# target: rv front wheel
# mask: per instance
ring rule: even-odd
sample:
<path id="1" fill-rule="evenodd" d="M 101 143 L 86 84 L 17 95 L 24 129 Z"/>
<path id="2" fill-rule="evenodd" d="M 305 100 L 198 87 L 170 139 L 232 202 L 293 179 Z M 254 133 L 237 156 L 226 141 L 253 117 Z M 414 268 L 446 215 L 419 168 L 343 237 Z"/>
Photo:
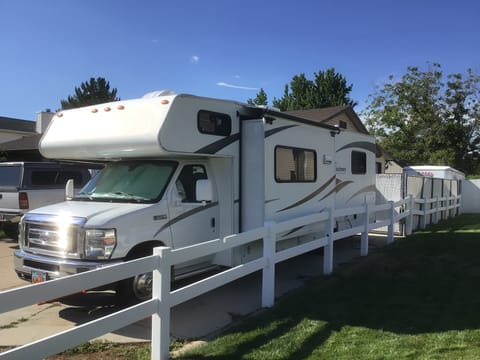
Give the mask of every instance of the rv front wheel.
<path id="1" fill-rule="evenodd" d="M 122 280 L 117 286 L 116 293 L 117 299 L 117 303 L 121 305 L 129 305 L 133 304 L 150 299 L 152 295 L 152 291 L 153 277 L 152 273 L 143 273 L 145 274 L 140 274 L 134 277 Z"/>
<path id="2" fill-rule="evenodd" d="M 134 277 L 132 285 L 132 291 L 136 299 L 143 301 L 150 299 L 152 295 L 153 276 L 151 272 L 149 273 L 141 274 Z"/>
<path id="3" fill-rule="evenodd" d="M 128 305 L 147 300 L 151 298 L 152 294 L 153 275 L 150 273 L 139 274 L 134 277 L 122 280 L 118 285 L 116 290 L 117 302 L 122 305 Z M 132 250 L 127 257 L 126 260 L 132 260 L 148 256 L 153 254 L 153 248 L 161 245 L 151 242 L 153 243 L 144 243 L 143 246 L 132 249 Z"/>

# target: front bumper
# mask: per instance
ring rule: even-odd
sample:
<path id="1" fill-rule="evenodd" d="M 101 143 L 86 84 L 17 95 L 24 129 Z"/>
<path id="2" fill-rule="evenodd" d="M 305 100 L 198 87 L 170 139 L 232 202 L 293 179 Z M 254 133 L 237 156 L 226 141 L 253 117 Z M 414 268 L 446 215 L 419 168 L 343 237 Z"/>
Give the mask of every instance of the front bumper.
<path id="1" fill-rule="evenodd" d="M 56 258 L 24 252 L 23 250 L 19 249 L 14 252 L 14 264 L 15 270 L 18 276 L 26 280 L 30 280 L 32 276 L 32 272 L 41 272 L 47 274 L 48 279 L 54 279 L 87 271 L 96 269 L 105 266 L 109 266 L 121 261 L 98 262 Z"/>

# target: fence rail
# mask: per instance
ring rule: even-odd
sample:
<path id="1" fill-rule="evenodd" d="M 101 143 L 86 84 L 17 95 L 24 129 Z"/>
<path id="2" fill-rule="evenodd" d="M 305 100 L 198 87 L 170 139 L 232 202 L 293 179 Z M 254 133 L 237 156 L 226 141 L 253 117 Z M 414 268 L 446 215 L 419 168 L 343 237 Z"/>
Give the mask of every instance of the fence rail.
<path id="1" fill-rule="evenodd" d="M 368 253 L 368 235 L 371 230 L 387 227 L 387 244 L 394 241 L 394 224 L 404 220 L 407 235 L 417 228 L 414 219 L 419 218 L 419 227 L 423 228 L 428 224 L 460 213 L 461 197 L 456 196 L 426 199 L 417 199 L 409 196 L 399 201 L 376 205 L 366 204 L 365 206 L 346 209 L 328 209 L 318 213 L 281 222 L 266 222 L 264 227 L 186 247 L 177 249 L 162 247 L 154 249 L 154 255 L 59 279 L 0 292 L 0 313 L 75 293 L 87 288 L 93 288 L 147 272 L 153 272 L 153 292 L 152 299 L 46 338 L 0 353 L 0 360 L 12 359 L 43 358 L 62 351 L 138 321 L 152 315 L 151 359 L 169 359 L 170 308 L 254 272 L 262 270 L 262 307 L 270 307 L 274 305 L 275 267 L 277 263 L 322 247 L 324 248 L 323 269 L 324 274 L 330 274 L 333 269 L 334 241 L 360 233 L 361 237 L 360 254 L 365 257 Z M 234 267 L 181 288 L 172 291 L 170 287 L 171 266 L 252 242 L 259 239 L 263 240 L 263 255 L 257 259 Z M 311 241 L 276 252 L 276 242 L 277 234 L 302 226 L 311 225 L 320 222 L 326 223 L 326 231 Z M 334 232 L 335 218 L 350 215 L 362 216 L 365 220 L 362 225 L 340 231 Z M 386 219 L 371 222 L 381 212 Z"/>

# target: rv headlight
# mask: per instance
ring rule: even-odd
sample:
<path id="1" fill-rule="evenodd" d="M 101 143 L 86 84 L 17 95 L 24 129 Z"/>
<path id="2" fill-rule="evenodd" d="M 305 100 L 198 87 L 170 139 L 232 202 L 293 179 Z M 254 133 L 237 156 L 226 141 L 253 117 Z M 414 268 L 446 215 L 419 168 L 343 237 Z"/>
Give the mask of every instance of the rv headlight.
<path id="1" fill-rule="evenodd" d="M 85 229 L 85 257 L 89 259 L 109 259 L 116 245 L 116 234 L 115 229 Z"/>

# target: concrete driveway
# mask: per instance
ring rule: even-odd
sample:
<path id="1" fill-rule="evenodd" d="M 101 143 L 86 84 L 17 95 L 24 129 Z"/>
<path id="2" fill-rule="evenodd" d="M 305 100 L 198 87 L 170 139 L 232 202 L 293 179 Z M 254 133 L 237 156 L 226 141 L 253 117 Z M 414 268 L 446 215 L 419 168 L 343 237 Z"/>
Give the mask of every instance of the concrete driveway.
<path id="1" fill-rule="evenodd" d="M 42 304 L 37 304 L 0 315 L 0 346 L 16 346 L 25 344 L 73 327 L 118 310 L 113 304 L 114 292 L 88 292 Z M 255 312 L 261 307 L 261 273 L 257 272 L 173 308 L 171 312 L 171 336 L 175 338 L 192 339 L 204 338 L 216 333 L 230 324 L 235 318 Z M 276 298 L 301 285 L 308 279 L 321 274 L 323 267 L 322 250 L 312 252 L 278 264 L 276 271 Z M 28 285 L 25 281 L 18 279 L 13 268 L 13 252 L 17 245 L 8 239 L 0 239 L 0 291 Z M 151 319 L 146 319 L 101 337 L 101 339 L 116 342 L 139 342 L 150 341 L 151 329 Z M 335 242 L 334 260 L 335 266 L 350 261 L 360 255 L 359 238 L 349 238 Z M 370 250 L 386 244 L 385 238 L 370 238 Z"/>

